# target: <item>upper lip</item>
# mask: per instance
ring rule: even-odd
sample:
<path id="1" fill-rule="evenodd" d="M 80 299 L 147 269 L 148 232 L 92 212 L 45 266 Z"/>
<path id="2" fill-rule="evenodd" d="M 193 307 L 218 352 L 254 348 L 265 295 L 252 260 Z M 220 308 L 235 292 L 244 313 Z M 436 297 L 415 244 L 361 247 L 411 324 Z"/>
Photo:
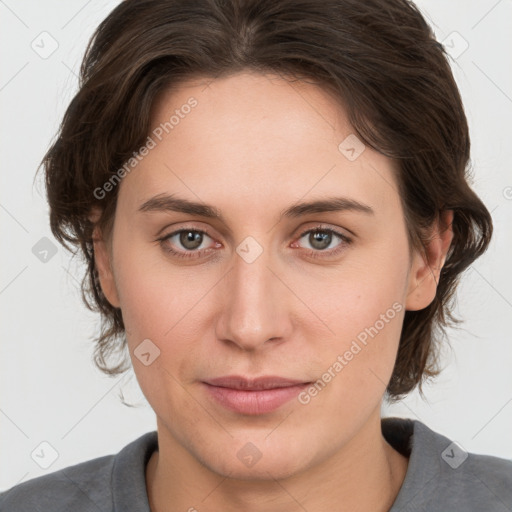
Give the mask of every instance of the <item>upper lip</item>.
<path id="1" fill-rule="evenodd" d="M 302 384 L 307 384 L 307 381 L 284 378 L 279 376 L 264 376 L 253 378 L 248 378 L 234 375 L 232 376 L 226 376 L 217 378 L 209 379 L 204 382 L 210 385 L 242 390 L 262 390 L 286 387 Z"/>

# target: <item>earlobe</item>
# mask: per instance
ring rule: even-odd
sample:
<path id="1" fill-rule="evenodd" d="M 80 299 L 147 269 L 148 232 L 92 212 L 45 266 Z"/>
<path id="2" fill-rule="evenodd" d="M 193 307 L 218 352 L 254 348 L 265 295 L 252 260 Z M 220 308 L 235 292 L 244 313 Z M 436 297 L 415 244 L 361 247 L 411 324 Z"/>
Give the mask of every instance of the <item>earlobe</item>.
<path id="1" fill-rule="evenodd" d="M 406 309 L 410 311 L 420 310 L 425 308 L 434 300 L 436 293 L 442 267 L 443 267 L 453 238 L 453 231 L 452 227 L 453 217 L 453 210 L 447 210 L 441 213 L 439 220 L 432 228 L 432 233 L 430 239 L 424 246 L 425 250 L 424 255 L 415 249 L 409 277 L 409 281 L 406 302 Z"/>
<path id="2" fill-rule="evenodd" d="M 111 257 L 106 242 L 103 238 L 98 226 L 95 226 L 93 233 L 93 241 L 95 262 L 102 291 L 109 303 L 114 307 L 118 308 L 120 307 L 120 303 L 114 277 L 111 264 Z"/>

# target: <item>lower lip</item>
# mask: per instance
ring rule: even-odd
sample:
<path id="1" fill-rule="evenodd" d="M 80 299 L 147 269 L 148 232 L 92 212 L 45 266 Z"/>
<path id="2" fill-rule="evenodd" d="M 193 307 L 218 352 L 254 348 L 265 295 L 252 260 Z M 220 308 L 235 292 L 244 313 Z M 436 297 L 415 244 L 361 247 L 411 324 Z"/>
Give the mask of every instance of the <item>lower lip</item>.
<path id="1" fill-rule="evenodd" d="M 256 415 L 268 413 L 275 410 L 298 395 L 304 389 L 311 384 L 308 383 L 286 387 L 254 391 L 250 391 L 221 387 L 210 385 L 205 383 L 206 388 L 209 393 L 215 400 L 228 409 L 243 414 Z"/>

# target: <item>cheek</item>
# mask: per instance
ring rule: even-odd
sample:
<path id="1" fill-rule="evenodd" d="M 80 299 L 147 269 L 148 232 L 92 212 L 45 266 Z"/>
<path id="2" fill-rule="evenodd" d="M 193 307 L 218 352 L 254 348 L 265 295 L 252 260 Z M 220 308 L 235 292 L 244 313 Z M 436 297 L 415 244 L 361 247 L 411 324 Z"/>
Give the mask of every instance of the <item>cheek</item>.
<path id="1" fill-rule="evenodd" d="M 398 242 L 394 246 L 378 247 L 348 264 L 340 269 L 339 273 L 331 279 L 321 280 L 323 293 L 310 291 L 305 301 L 314 305 L 314 309 L 327 327 L 322 327 L 322 331 L 328 335 L 318 337 L 314 352 L 321 355 L 322 367 L 316 367 L 322 374 L 321 381 L 337 381 L 332 387 L 333 399 L 346 400 L 349 404 L 358 397 L 363 400 L 364 396 L 377 395 L 383 392 L 392 373 L 398 348 L 405 310 L 404 306 L 408 264 L 407 244 Z M 306 298 L 307 289 L 299 291 Z M 315 340 L 314 333 L 310 329 L 309 336 Z M 308 329 L 305 323 L 303 328 Z"/>
<path id="2" fill-rule="evenodd" d="M 116 277 L 127 341 L 133 368 L 142 391 L 148 401 L 159 416 L 166 417 L 179 408 L 184 399 L 183 390 L 180 384 L 192 371 L 194 362 L 200 361 L 199 347 L 197 341 L 200 337 L 195 329 L 195 323 L 190 321 L 191 310 L 199 297 L 196 289 L 178 273 L 165 272 L 160 263 L 149 260 L 142 252 L 134 252 L 130 254 L 126 252 L 121 260 L 117 262 Z M 145 359 L 143 354 L 150 353 Z"/>
<path id="3" fill-rule="evenodd" d="M 407 288 L 407 276 L 409 263 L 407 245 L 401 240 L 396 240 L 395 244 L 382 244 L 363 250 L 354 251 L 346 260 L 341 262 L 338 268 L 329 268 L 316 273 L 314 278 L 307 275 L 298 281 L 294 290 L 313 310 L 323 321 L 322 331 L 327 333 L 332 340 L 346 341 L 355 338 L 377 322 L 379 331 L 385 331 L 390 338 L 398 338 L 401 327 L 400 317 L 395 319 L 397 311 L 405 301 L 404 292 Z M 386 328 L 382 330 L 382 322 L 384 320 Z M 384 318 L 380 321 L 382 314 Z"/>
<path id="4" fill-rule="evenodd" d="M 170 273 L 171 266 L 164 259 L 160 249 L 154 246 L 152 242 L 127 243 L 131 238 L 120 230 L 115 249 L 115 276 L 125 327 L 133 342 L 138 339 L 151 338 L 159 339 L 169 332 L 184 313 L 185 306 L 190 303 L 194 295 L 194 288 L 187 280 L 187 276 L 178 270 Z"/>
<path id="5" fill-rule="evenodd" d="M 194 370 L 194 364 L 201 360 L 202 341 L 205 335 L 200 330 L 201 325 L 198 317 L 203 316 L 206 303 L 205 291 L 215 284 L 216 278 L 212 276 L 212 282 L 206 280 L 193 271 L 194 267 L 173 267 L 156 249 L 125 247 L 120 243 L 117 248 L 119 256 L 116 260 L 116 280 L 128 345 L 133 366 L 143 391 L 148 391 L 155 396 L 162 393 L 164 388 L 168 389 L 171 396 L 174 383 L 173 377 L 181 381 L 190 377 Z M 158 356 L 151 365 L 145 366 L 138 358 L 142 347 L 146 345 Z M 144 340 L 150 340 L 155 347 Z"/>

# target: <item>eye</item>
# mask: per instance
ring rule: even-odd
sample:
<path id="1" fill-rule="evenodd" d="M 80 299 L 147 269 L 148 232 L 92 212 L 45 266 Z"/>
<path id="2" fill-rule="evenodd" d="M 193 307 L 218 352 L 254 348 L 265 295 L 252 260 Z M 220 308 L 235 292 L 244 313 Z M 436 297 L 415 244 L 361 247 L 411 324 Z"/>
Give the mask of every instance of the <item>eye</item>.
<path id="1" fill-rule="evenodd" d="M 201 257 L 204 253 L 209 251 L 209 248 L 198 249 L 203 245 L 205 236 L 211 238 L 206 231 L 199 229 L 193 229 L 181 229 L 173 232 L 158 239 L 165 251 L 177 257 L 184 258 L 196 258 Z M 181 247 L 185 250 L 177 250 L 172 247 L 175 246 Z M 169 243 L 174 239 L 173 244 Z"/>
<path id="2" fill-rule="evenodd" d="M 322 226 L 318 226 L 316 227 L 305 231 L 300 235 L 299 240 L 308 235 L 306 240 L 312 248 L 307 254 L 310 257 L 316 258 L 319 257 L 330 257 L 335 256 L 344 250 L 347 246 L 351 244 L 352 240 L 342 233 L 330 228 L 326 228 Z M 337 239 L 341 241 L 338 245 L 331 249 L 325 250 Z"/>

